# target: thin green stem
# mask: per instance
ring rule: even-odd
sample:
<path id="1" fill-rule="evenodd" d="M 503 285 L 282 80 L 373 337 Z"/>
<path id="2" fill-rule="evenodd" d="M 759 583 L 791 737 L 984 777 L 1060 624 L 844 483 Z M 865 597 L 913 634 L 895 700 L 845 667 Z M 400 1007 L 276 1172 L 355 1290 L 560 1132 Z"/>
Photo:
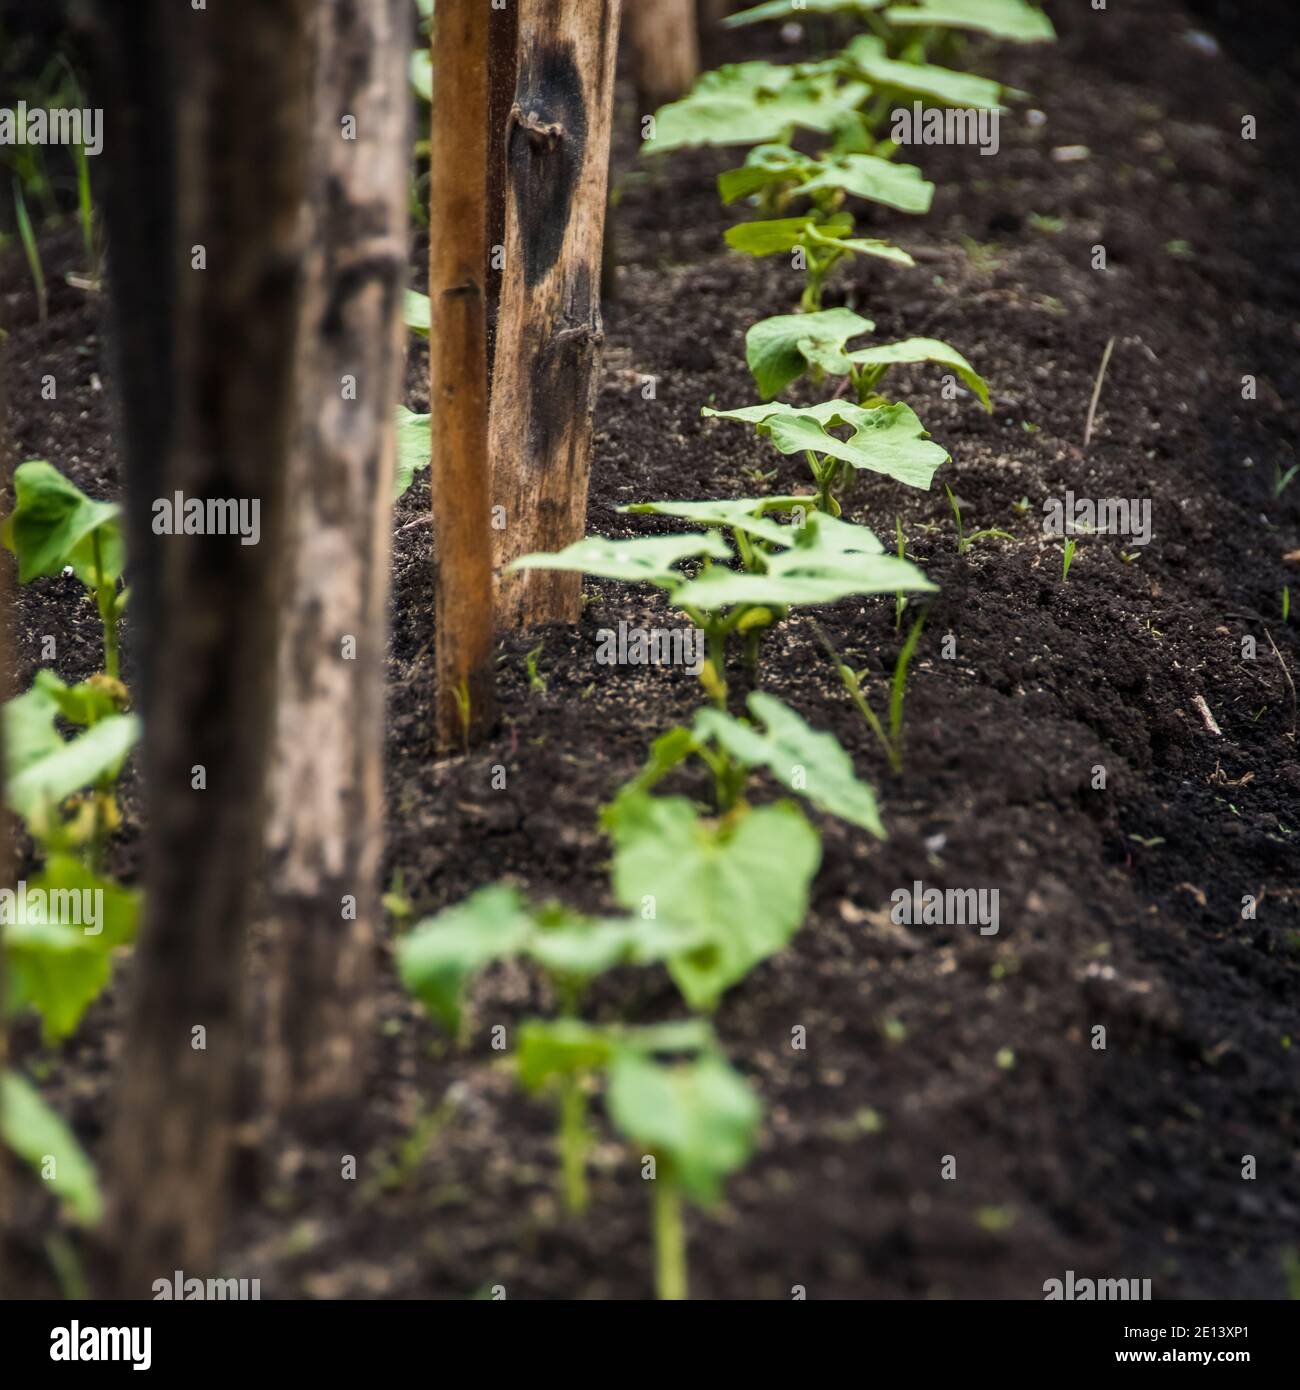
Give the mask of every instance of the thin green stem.
<path id="1" fill-rule="evenodd" d="M 106 675 L 114 679 L 119 679 L 120 669 L 117 627 L 114 611 L 116 598 L 115 584 L 104 575 L 100 535 L 97 528 L 92 534 L 92 552 L 95 575 L 96 601 L 103 631 L 105 666 Z"/>
<path id="2" fill-rule="evenodd" d="M 688 1298 L 686 1239 L 681 1189 L 669 1178 L 665 1176 L 654 1179 L 653 1220 L 655 1255 L 656 1297 L 662 1301 L 682 1301 Z"/>
<path id="3" fill-rule="evenodd" d="M 586 1209 L 587 1201 L 586 1157 L 589 1139 L 586 1123 L 586 1099 L 578 1076 L 567 1076 L 561 1081 L 560 1102 L 560 1138 L 564 1199 L 569 1212 L 580 1213 Z"/>

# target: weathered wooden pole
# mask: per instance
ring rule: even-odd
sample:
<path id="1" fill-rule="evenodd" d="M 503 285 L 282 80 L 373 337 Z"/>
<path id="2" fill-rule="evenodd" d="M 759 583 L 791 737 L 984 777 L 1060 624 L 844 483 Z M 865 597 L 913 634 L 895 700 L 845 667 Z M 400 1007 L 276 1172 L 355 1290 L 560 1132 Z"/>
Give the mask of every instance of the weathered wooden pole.
<path id="1" fill-rule="evenodd" d="M 486 349 L 487 198 L 490 104 L 489 49 L 493 10 L 485 0 L 438 0 L 432 22 L 433 97 L 430 154 L 430 398 L 433 421 L 431 470 L 436 568 L 436 653 L 435 734 L 441 749 L 466 747 L 492 720 L 493 591 L 488 452 L 488 375 Z"/>
<path id="2" fill-rule="evenodd" d="M 584 534 L 590 462 L 591 432 L 603 337 L 599 291 L 620 0 L 520 0 L 518 81 L 506 136 L 507 197 L 504 269 L 494 357 L 491 432 L 492 501 L 503 524 L 493 532 L 498 582 L 498 622 L 513 628 L 546 621 L 576 621 L 579 609 L 581 575 L 542 571 L 506 574 L 503 567 L 523 553 L 561 548 Z"/>
<path id="3" fill-rule="evenodd" d="M 123 359 L 128 413 L 155 393 L 168 405 L 138 413 L 129 432 L 130 509 L 148 508 L 149 496 L 231 500 L 254 522 L 238 534 L 156 535 L 138 514 L 130 523 L 132 565 L 156 576 L 147 626 L 134 626 L 136 641 L 151 652 L 142 761 L 146 794 L 145 912 L 133 965 L 133 986 L 113 1124 L 118 1293 L 146 1298 L 153 1280 L 172 1269 L 208 1276 L 222 1235 L 237 1099 L 247 1059 L 242 1008 L 245 943 L 262 843 L 265 778 L 272 751 L 286 472 L 295 431 L 294 361 L 299 332 L 304 202 L 310 158 L 311 0 L 237 0 L 200 10 L 151 0 L 112 10 L 121 21 L 119 74 L 152 69 L 155 87 L 109 86 L 111 102 L 124 104 L 110 131 L 164 124 L 166 138 L 114 150 L 116 192 L 107 205 L 117 322 L 149 314 L 139 360 Z M 153 173 L 176 192 L 172 206 L 124 212 L 123 196 Z M 123 293 L 153 275 L 159 293 L 138 306 Z M 165 158 L 156 172 L 139 167 L 153 150 Z M 124 119 L 135 102 L 145 103 L 135 121 Z"/>
<path id="4" fill-rule="evenodd" d="M 279 655 L 278 721 L 268 821 L 269 1021 L 264 1073 L 271 1110 L 302 1112 L 355 1101 L 365 1084 L 379 927 L 385 658 L 393 480 L 394 404 L 399 398 L 402 357 L 411 107 L 406 71 L 410 49 L 409 0 L 363 0 L 324 6 L 314 16 L 318 31 L 310 246 L 305 280 L 297 446 L 290 464 L 289 568 Z"/>
<path id="5" fill-rule="evenodd" d="M 699 73 L 699 36 L 696 0 L 633 0 L 626 8 L 623 22 L 628 31 L 632 72 L 641 115 L 652 113 L 661 106 L 684 95 L 694 83 Z"/>

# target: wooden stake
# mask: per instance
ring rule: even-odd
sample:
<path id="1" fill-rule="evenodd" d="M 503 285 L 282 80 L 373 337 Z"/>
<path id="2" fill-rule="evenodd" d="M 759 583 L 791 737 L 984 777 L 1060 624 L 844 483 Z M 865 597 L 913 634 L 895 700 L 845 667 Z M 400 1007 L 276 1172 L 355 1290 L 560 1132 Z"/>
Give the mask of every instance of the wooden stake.
<path id="1" fill-rule="evenodd" d="M 699 37 L 695 0 L 636 0 L 627 7 L 624 20 L 630 42 L 632 70 L 641 115 L 652 113 L 661 106 L 682 96 L 694 83 L 699 72 Z"/>
<path id="2" fill-rule="evenodd" d="M 132 993 L 113 1121 L 119 1295 L 145 1298 L 153 1280 L 171 1269 L 209 1275 L 226 1227 L 223 1217 L 246 1042 L 242 1012 L 245 945 L 263 836 L 264 786 L 272 749 L 286 471 L 295 425 L 294 366 L 299 327 L 304 203 L 310 154 L 311 0 L 245 1 L 200 12 L 160 3 L 139 7 L 118 39 L 134 56 L 124 71 L 164 54 L 166 87 L 145 114 L 168 127 L 177 198 L 168 216 L 144 220 L 138 242 L 121 235 L 119 198 L 108 203 L 117 321 L 141 311 L 120 292 L 150 271 L 168 287 L 156 302 L 169 319 L 150 328 L 147 342 L 171 345 L 167 357 L 124 362 L 124 372 L 172 401 L 167 418 L 150 411 L 129 433 L 136 443 L 165 422 L 156 460 L 157 495 L 257 502 L 260 525 L 256 544 L 231 534 L 152 535 L 146 519 L 134 518 L 132 564 L 158 576 L 149 625 L 134 630 L 152 654 L 142 757 L 146 805 L 145 912 L 133 963 Z M 115 147 L 128 168 L 149 150 Z M 128 494 L 128 507 L 149 506 L 138 485 Z M 113 105 L 142 99 L 135 89 L 113 95 Z M 125 394 L 129 409 L 142 395 L 138 382 Z"/>
<path id="3" fill-rule="evenodd" d="M 432 23 L 433 96 L 430 159 L 430 331 L 431 410 L 434 423 L 431 468 L 436 562 L 436 738 L 441 749 L 464 747 L 490 724 L 493 712 L 492 676 L 493 602 L 489 508 L 486 327 L 487 215 L 486 177 L 490 107 L 489 42 L 492 9 L 484 0 L 439 0 Z"/>
<path id="4" fill-rule="evenodd" d="M 385 655 L 393 483 L 394 403 L 399 399 L 404 328 L 401 309 L 408 268 L 407 219 L 411 107 L 405 76 L 410 48 L 407 0 L 369 0 L 363 5 L 327 5 L 315 12 L 318 40 L 310 249 L 304 290 L 303 345 L 299 366 L 299 436 L 290 467 L 289 566 L 279 658 L 278 722 L 268 822 L 268 1029 L 264 1070 L 268 1105 L 275 1112 L 315 1110 L 328 1102 L 353 1106 L 363 1091 L 372 1028 L 374 959 L 382 918 L 379 875 L 383 830 L 382 783 Z"/>
<path id="5" fill-rule="evenodd" d="M 581 575 L 541 571 L 505 575 L 504 566 L 525 552 L 559 549 L 584 535 L 590 461 L 591 429 L 603 339 L 599 291 L 620 0 L 520 0 L 518 84 L 506 138 L 507 186 L 505 261 L 494 365 L 491 431 L 492 501 L 504 510 L 504 527 L 495 531 L 499 622 L 514 628 L 547 621 L 576 621 L 579 609 Z"/>

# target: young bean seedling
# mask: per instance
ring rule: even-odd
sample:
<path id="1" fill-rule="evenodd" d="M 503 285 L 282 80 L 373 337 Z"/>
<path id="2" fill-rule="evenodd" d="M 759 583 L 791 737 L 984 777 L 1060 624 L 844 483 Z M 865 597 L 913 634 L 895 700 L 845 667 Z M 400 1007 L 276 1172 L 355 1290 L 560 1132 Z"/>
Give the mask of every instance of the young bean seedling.
<path id="1" fill-rule="evenodd" d="M 417 925 L 398 943 L 398 967 L 404 983 L 444 1025 L 458 1028 L 462 991 L 470 975 L 496 960 L 525 955 L 543 967 L 552 980 L 564 1013 L 554 1020 L 529 1019 L 520 1026 L 513 1062 L 520 1085 L 531 1094 L 552 1094 L 556 1099 L 562 1188 L 567 1208 L 580 1213 L 588 1203 L 587 1160 L 591 1139 L 587 1095 L 603 1082 L 606 1111 L 615 1128 L 641 1148 L 641 1177 L 652 1181 L 656 1287 L 659 1298 L 684 1298 L 688 1289 L 683 1201 L 712 1205 L 719 1196 L 724 1178 L 748 1159 L 762 1109 L 746 1082 L 726 1063 L 707 1024 L 698 1019 L 639 1027 L 590 1024 L 575 1016 L 581 993 L 593 976 L 620 963 L 646 964 L 683 950 L 710 951 L 694 928 L 670 928 L 654 918 L 598 922 L 553 906 L 534 912 L 513 888 L 500 885 L 479 890 L 463 903 Z M 713 884 L 701 859 L 694 876 L 715 909 L 728 879 L 717 865 Z M 618 852 L 640 860 L 635 837 Z"/>
<path id="2" fill-rule="evenodd" d="M 845 307 L 816 312 L 773 316 L 755 323 L 746 334 L 746 359 L 762 399 L 768 402 L 805 374 L 816 388 L 828 377 L 847 377 L 857 403 L 865 407 L 889 403 L 880 393 L 884 376 L 897 364 L 932 363 L 947 369 L 966 384 L 987 412 L 992 410 L 987 384 L 962 354 L 948 344 L 936 339 L 916 338 L 870 348 L 848 349 L 848 340 L 874 330 L 874 323 Z"/>
<path id="3" fill-rule="evenodd" d="M 946 451 L 932 440 L 909 405 L 899 403 L 869 408 L 834 400 L 805 407 L 776 402 L 726 411 L 703 407 L 702 415 L 749 423 L 784 455 L 803 453 L 818 489 L 812 503 L 817 511 L 837 517 L 841 514 L 840 494 L 848 480 L 859 472 L 876 473 L 919 489 L 928 489 L 936 469 L 950 458 Z M 835 433 L 836 429 L 847 431 L 847 438 Z"/>
<path id="4" fill-rule="evenodd" d="M 71 571 L 93 596 L 101 619 L 106 670 L 71 688 L 51 670 L 39 670 L 30 689 L 3 706 L 5 796 L 44 856 L 40 872 L 20 883 L 3 909 L 4 1012 L 12 1017 L 29 1009 L 40 1015 L 44 1040 L 53 1044 L 71 1036 L 88 1007 L 109 982 L 113 952 L 134 938 L 139 894 L 103 876 L 100 866 L 106 839 L 120 819 L 112 788 L 138 735 L 138 721 L 127 711 L 128 695 L 118 676 L 117 628 L 126 595 L 118 590 L 124 561 L 116 507 L 89 499 L 43 461 L 29 461 L 15 470 L 16 507 L 0 531 L 5 545 L 18 556 L 20 583 Z M 57 1160 L 53 1187 L 75 1219 L 91 1225 L 99 1220 L 101 1204 L 93 1167 L 69 1131 L 26 1078 L 9 1071 L 0 1078 L 0 1138 L 9 1149 L 40 1169 L 51 1155 Z M 58 721 L 80 732 L 67 739 Z"/>
<path id="5" fill-rule="evenodd" d="M 669 516 L 709 527 L 706 532 L 616 540 L 591 535 L 557 553 L 526 555 L 514 567 L 574 570 L 613 580 L 648 583 L 665 591 L 671 606 L 683 612 L 704 634 L 707 656 L 699 676 L 716 707 L 726 709 L 725 647 L 732 633 L 744 638 L 750 669 L 757 670 L 759 636 L 796 605 L 831 603 L 852 595 L 928 591 L 934 588 L 915 565 L 883 552 L 883 546 L 867 528 L 844 522 L 831 515 L 807 511 L 809 498 L 781 497 L 712 502 L 661 502 L 638 504 L 621 510 Z M 704 562 L 698 573 L 689 576 L 677 566 L 696 559 Z M 717 532 L 730 530 L 731 546 Z M 807 427 L 821 429 L 816 419 L 808 418 Z"/>

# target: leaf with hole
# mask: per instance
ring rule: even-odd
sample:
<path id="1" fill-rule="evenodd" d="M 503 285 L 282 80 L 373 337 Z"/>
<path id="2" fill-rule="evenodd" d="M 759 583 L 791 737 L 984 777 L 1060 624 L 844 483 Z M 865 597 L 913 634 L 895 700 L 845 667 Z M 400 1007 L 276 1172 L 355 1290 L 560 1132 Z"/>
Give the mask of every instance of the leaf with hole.
<path id="1" fill-rule="evenodd" d="M 703 416 L 737 420 L 754 425 L 760 435 L 768 437 L 781 453 L 789 455 L 809 451 L 824 457 L 837 459 L 859 469 L 878 473 L 917 488 L 928 489 L 936 469 L 950 458 L 941 446 L 933 442 L 910 406 L 902 403 L 866 408 L 840 400 L 802 407 L 777 402 L 727 411 L 703 407 Z M 830 431 L 842 427 L 852 431 L 845 440 Z"/>
<path id="2" fill-rule="evenodd" d="M 795 127 L 827 133 L 843 115 L 859 106 L 869 92 L 866 85 L 857 81 L 842 82 L 836 73 L 758 62 L 726 65 L 702 76 L 687 96 L 660 109 L 655 115 L 654 135 L 642 145 L 645 153 L 660 153 L 681 147 L 743 145 L 782 142 Z"/>

